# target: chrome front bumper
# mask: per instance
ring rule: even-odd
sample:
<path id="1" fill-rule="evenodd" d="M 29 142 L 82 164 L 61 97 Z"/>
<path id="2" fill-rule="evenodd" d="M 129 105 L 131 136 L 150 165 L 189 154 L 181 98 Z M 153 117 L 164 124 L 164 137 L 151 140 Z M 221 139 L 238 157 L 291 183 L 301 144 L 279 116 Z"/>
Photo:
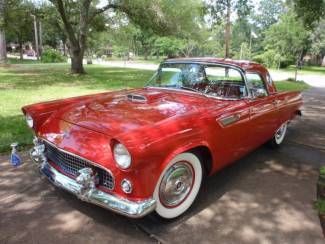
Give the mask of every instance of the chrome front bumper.
<path id="1" fill-rule="evenodd" d="M 89 202 L 102 207 L 113 211 L 120 214 L 133 218 L 140 218 L 146 215 L 155 210 L 156 205 L 156 201 L 151 198 L 141 201 L 131 201 L 127 199 L 112 195 L 102 191 L 98 190 L 93 184 L 89 184 L 79 183 L 75 180 L 66 176 L 58 171 L 48 163 L 46 158 L 42 151 L 45 151 L 41 144 L 35 146 L 30 152 L 31 159 L 37 164 L 42 175 L 46 176 L 50 182 L 51 182 L 56 186 L 65 190 L 73 194 L 83 201 Z"/>

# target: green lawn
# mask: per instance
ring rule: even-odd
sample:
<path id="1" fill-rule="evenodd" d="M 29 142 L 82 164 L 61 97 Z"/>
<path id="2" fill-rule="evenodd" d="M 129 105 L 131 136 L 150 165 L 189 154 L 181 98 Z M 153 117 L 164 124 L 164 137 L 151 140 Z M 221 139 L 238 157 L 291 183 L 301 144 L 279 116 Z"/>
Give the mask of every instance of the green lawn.
<path id="1" fill-rule="evenodd" d="M 325 75 L 325 67 L 313 66 L 303 66 L 301 70 L 300 68 L 298 71 L 299 74 L 310 74 L 321 75 Z M 296 68 L 294 65 L 292 65 L 285 69 L 281 69 L 281 71 L 284 71 L 295 72 Z"/>
<path id="2" fill-rule="evenodd" d="M 276 86 L 278 91 L 297 91 L 295 90 L 302 91 L 308 89 L 310 86 L 302 81 L 296 81 L 298 82 L 290 81 L 278 81 L 280 82 L 275 82 Z"/>
<path id="3" fill-rule="evenodd" d="M 86 66 L 87 75 L 80 76 L 76 75 L 72 75 L 67 72 L 69 68 L 67 64 L 49 64 L 25 63 L 23 64 L 11 64 L 4 67 L 0 67 L 0 152 L 5 152 L 10 149 L 9 145 L 16 140 L 22 146 L 31 144 L 32 134 L 26 125 L 20 109 L 25 105 L 37 102 L 81 95 L 119 89 L 127 87 L 142 87 L 154 72 L 150 71 L 118 68 L 111 68 L 93 65 Z M 303 83 L 283 82 L 278 82 L 277 87 L 281 90 L 302 90 L 309 87 Z"/>

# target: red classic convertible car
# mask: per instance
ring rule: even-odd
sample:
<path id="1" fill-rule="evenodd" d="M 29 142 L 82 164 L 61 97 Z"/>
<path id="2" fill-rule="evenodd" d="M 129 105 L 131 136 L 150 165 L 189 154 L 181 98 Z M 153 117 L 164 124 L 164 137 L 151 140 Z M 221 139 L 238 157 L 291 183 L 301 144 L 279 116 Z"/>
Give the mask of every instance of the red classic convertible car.
<path id="1" fill-rule="evenodd" d="M 41 173 L 47 177 L 53 184 L 72 193 L 81 199 L 130 217 L 142 217 L 153 211 L 164 218 L 175 218 L 182 214 L 191 206 L 199 191 L 203 179 L 233 162 L 268 141 L 275 146 L 279 146 L 284 140 L 288 123 L 297 115 L 301 113 L 302 97 L 299 92 L 278 92 L 268 72 L 262 65 L 246 61 L 236 61 L 212 58 L 192 58 L 190 59 L 172 59 L 164 61 L 144 88 L 111 92 L 28 105 L 22 108 L 28 124 L 35 132 L 34 147 L 31 151 L 31 157 L 39 165 Z"/>

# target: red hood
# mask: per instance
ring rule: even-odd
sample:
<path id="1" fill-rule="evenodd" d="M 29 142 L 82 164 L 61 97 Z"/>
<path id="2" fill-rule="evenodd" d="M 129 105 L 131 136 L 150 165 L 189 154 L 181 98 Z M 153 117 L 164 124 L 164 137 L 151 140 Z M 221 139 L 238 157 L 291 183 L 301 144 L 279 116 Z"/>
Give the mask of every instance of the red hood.
<path id="1" fill-rule="evenodd" d="M 58 111 L 55 115 L 55 117 L 76 125 L 109 135 L 114 135 L 131 131 L 140 127 L 153 124 L 175 116 L 190 112 L 196 112 L 200 108 L 204 108 L 210 100 L 199 94 L 187 92 L 166 90 L 162 89 L 145 88 L 143 89 L 125 91 L 103 94 L 99 96 L 89 98 L 85 100 L 66 107 Z"/>

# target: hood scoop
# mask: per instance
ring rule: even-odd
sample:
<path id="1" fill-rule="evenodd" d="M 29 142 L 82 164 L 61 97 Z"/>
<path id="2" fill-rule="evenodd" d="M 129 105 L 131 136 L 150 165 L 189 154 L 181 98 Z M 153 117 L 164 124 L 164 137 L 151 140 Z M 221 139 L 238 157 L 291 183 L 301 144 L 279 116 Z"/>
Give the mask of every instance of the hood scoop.
<path id="1" fill-rule="evenodd" d="M 134 102 L 147 102 L 147 98 L 143 95 L 137 94 L 128 94 L 127 97 L 128 100 Z"/>
<path id="2" fill-rule="evenodd" d="M 135 92 L 136 93 L 130 93 L 126 95 L 128 100 L 132 102 L 145 103 L 153 103 L 159 101 L 160 101 L 165 97 L 169 95 L 165 93 L 160 91 L 154 91 L 147 89 L 144 90 Z"/>

